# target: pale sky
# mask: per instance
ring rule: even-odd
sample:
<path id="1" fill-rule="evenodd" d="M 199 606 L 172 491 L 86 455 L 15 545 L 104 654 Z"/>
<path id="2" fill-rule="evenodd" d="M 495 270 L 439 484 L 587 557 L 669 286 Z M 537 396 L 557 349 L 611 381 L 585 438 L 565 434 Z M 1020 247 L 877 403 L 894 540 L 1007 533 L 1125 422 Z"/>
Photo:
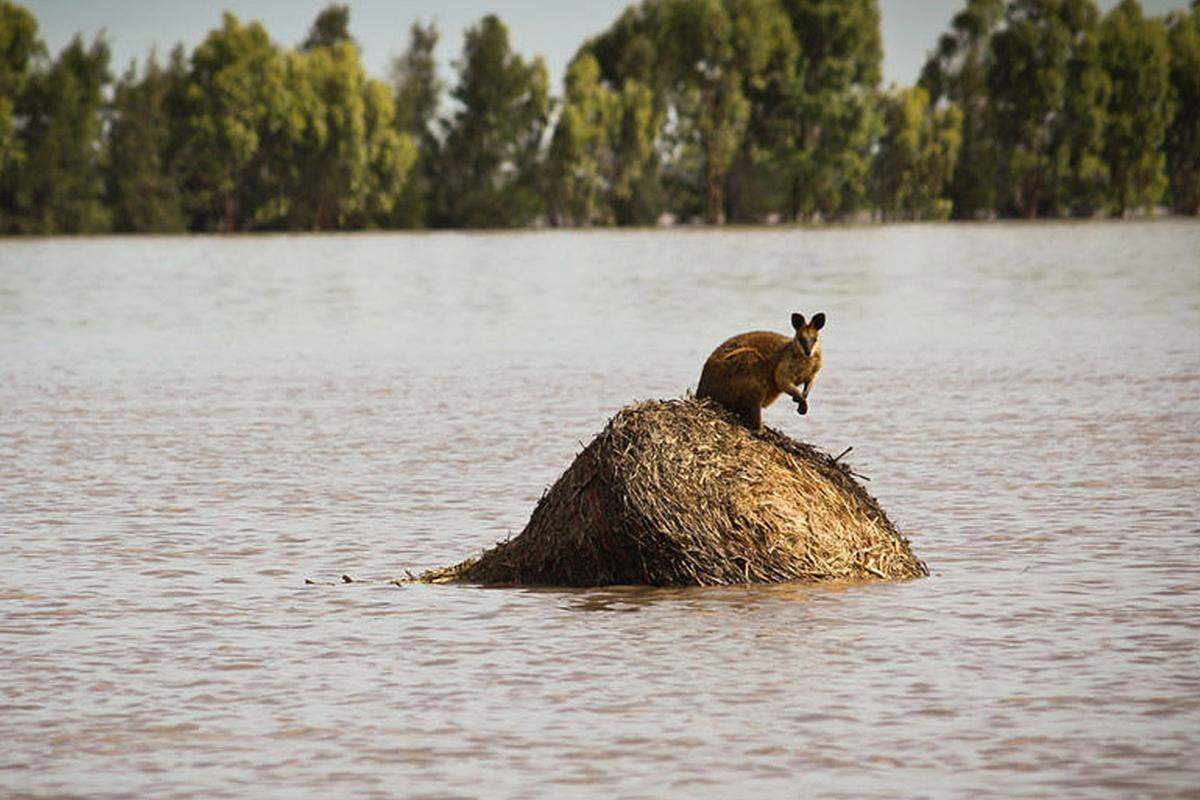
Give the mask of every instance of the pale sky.
<path id="1" fill-rule="evenodd" d="M 547 61 L 554 92 L 558 94 L 565 65 L 585 39 L 603 31 L 629 3 L 624 0 L 440 0 L 347 0 L 351 10 L 351 31 L 362 47 L 366 67 L 375 77 L 387 78 L 390 59 L 405 49 L 409 25 L 415 20 L 436 21 L 443 35 L 439 50 L 443 81 L 453 83 L 451 64 L 462 48 L 462 31 L 487 13 L 497 13 L 510 28 L 514 45 L 524 56 L 542 55 Z M 163 56 L 181 40 L 190 48 L 219 23 L 221 10 L 229 9 L 244 20 L 260 19 L 277 42 L 291 46 L 299 44 L 315 16 L 329 0 L 228 0 L 219 3 L 196 0 L 17 0 L 37 16 L 41 34 L 52 53 L 61 49 L 77 31 L 89 37 L 105 29 L 113 49 L 113 73 L 121 73 L 132 58 L 141 58 L 155 45 Z M 884 47 L 884 83 L 913 83 L 928 52 L 953 15 L 965 5 L 965 0 L 881 0 Z M 1187 0 L 1142 0 L 1148 15 L 1187 7 Z M 1102 10 L 1112 7 L 1118 0 L 1098 0 Z"/>

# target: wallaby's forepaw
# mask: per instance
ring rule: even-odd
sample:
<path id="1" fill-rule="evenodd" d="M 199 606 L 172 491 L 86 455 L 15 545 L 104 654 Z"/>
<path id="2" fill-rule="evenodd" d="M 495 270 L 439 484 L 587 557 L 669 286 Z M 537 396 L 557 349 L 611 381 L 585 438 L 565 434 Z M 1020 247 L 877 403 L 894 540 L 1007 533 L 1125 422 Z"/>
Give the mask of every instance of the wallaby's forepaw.
<path id="1" fill-rule="evenodd" d="M 805 415 L 808 410 L 808 405 L 806 399 L 800 397 L 795 399 L 797 406 L 797 413 L 801 415 Z"/>

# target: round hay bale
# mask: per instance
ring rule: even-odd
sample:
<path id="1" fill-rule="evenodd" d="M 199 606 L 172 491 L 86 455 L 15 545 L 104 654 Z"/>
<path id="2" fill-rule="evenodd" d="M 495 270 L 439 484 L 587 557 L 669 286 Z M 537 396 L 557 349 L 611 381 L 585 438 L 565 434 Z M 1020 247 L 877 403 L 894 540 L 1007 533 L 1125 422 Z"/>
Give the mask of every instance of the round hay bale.
<path id="1" fill-rule="evenodd" d="M 754 434 L 711 401 L 687 400 L 647 401 L 622 409 L 542 497 L 522 533 L 471 560 L 421 575 L 421 580 L 434 583 L 461 582 L 481 584 L 587 586 L 622 584 L 669 585 L 717 585 L 758 582 L 858 580 L 905 580 L 929 574 L 873 497 L 855 479 L 848 468 L 824 453 L 768 428 Z"/>

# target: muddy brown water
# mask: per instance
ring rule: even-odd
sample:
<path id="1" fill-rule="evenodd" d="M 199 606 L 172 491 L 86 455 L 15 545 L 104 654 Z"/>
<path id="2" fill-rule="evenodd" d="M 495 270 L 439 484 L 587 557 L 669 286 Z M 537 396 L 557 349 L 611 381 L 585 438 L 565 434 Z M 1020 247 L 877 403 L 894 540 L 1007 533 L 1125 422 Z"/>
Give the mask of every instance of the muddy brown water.
<path id="1" fill-rule="evenodd" d="M 0 795 L 182 797 L 800 797 L 1198 796 L 1200 766 L 1200 224 L 1173 222 L 887 227 L 806 230 L 61 239 L 0 242 Z M 826 311 L 825 364 L 803 419 L 784 401 L 767 410 L 766 422 L 848 458 L 932 568 L 933 578 L 900 585 L 686 589 L 509 590 L 371 583 L 308 587 L 303 580 L 384 579 L 453 562 L 521 529 L 538 496 L 612 413 L 630 400 L 678 395 L 694 385 L 707 352 L 733 332 L 785 326 L 792 311 Z"/>

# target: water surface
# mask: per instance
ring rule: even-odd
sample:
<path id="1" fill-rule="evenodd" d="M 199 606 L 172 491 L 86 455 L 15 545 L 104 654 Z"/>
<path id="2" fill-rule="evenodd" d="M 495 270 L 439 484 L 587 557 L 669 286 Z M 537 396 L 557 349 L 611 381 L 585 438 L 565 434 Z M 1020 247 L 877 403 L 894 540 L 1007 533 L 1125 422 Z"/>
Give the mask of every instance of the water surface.
<path id="1" fill-rule="evenodd" d="M 802 796 L 854 797 L 1196 796 L 1200 766 L 1200 225 L 1164 222 L 727 231 L 61 239 L 0 242 L 0 794 L 101 797 Z M 634 399 L 677 396 L 693 386 L 707 352 L 733 332 L 787 326 L 791 311 L 826 311 L 825 364 L 803 419 L 781 401 L 765 421 L 850 459 L 932 569 L 932 578 L 901 585 L 687 589 L 510 590 L 365 584 L 306 586 L 303 580 L 385 579 L 456 561 L 520 530 L 537 498 L 612 413 Z"/>

